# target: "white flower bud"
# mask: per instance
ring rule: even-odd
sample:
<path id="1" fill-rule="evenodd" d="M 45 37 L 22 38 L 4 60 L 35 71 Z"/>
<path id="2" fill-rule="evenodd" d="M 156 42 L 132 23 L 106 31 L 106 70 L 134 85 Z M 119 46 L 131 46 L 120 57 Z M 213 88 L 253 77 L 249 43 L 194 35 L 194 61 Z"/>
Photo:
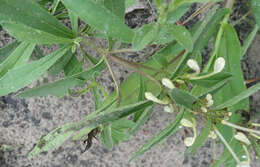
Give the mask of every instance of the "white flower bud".
<path id="1" fill-rule="evenodd" d="M 170 80 L 167 78 L 163 78 L 162 80 L 162 84 L 170 89 L 174 89 L 175 87 L 171 80 Z"/>
<path id="2" fill-rule="evenodd" d="M 163 104 L 168 104 L 168 102 L 163 101 L 154 96 L 151 92 L 145 92 L 145 98 L 148 100 L 152 101 L 156 103 Z"/>
<path id="3" fill-rule="evenodd" d="M 200 72 L 200 68 L 196 60 L 192 59 L 189 59 L 187 62 L 187 64 L 190 68 L 194 70 L 196 74 L 199 74 Z"/>
<path id="4" fill-rule="evenodd" d="M 218 138 L 217 137 L 216 133 L 214 131 L 210 131 L 209 136 L 207 137 L 214 139 Z"/>
<path id="5" fill-rule="evenodd" d="M 236 139 L 248 145 L 252 144 L 250 142 L 244 133 L 240 132 L 236 132 L 238 133 L 233 137 Z"/>
<path id="6" fill-rule="evenodd" d="M 193 142 L 194 144 L 195 138 L 193 137 L 188 137 L 184 139 L 184 143 L 187 147 L 192 146 Z"/>
<path id="7" fill-rule="evenodd" d="M 207 109 L 205 107 L 201 107 L 201 111 L 205 113 L 207 113 Z"/>
<path id="8" fill-rule="evenodd" d="M 208 101 L 213 100 L 213 99 L 211 94 L 207 94 L 206 97 L 207 102 Z"/>
<path id="9" fill-rule="evenodd" d="M 217 58 L 214 64 L 214 73 L 218 73 L 222 71 L 224 69 L 225 65 L 225 59 L 222 57 L 218 57 L 220 58 Z"/>
<path id="10" fill-rule="evenodd" d="M 214 103 L 213 99 L 211 94 L 207 94 L 206 97 L 207 103 L 207 107 L 209 107 L 213 105 Z"/>
<path id="11" fill-rule="evenodd" d="M 228 112 L 228 115 L 229 117 L 232 116 L 232 112 Z"/>
<path id="12" fill-rule="evenodd" d="M 173 111 L 169 106 L 165 106 L 164 109 L 165 112 L 172 113 Z"/>
<path id="13" fill-rule="evenodd" d="M 239 165 L 238 163 L 236 167 L 250 167 L 250 166 L 249 162 L 245 161 L 240 162 Z"/>
<path id="14" fill-rule="evenodd" d="M 188 120 L 183 118 L 180 123 L 181 123 L 182 126 L 187 127 L 193 127 L 193 123 L 192 122 Z"/>

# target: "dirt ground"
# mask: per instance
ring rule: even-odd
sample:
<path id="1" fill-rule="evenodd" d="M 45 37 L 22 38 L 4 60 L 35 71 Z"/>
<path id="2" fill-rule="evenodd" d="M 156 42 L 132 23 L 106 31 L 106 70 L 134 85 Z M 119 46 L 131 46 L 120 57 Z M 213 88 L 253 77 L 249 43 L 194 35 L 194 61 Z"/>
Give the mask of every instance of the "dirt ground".
<path id="1" fill-rule="evenodd" d="M 192 157 L 184 157 L 185 147 L 183 143 L 183 134 L 180 132 L 170 137 L 165 143 L 154 148 L 130 163 L 128 161 L 132 154 L 161 129 L 167 125 L 171 120 L 171 115 L 162 111 L 159 107 L 143 128 L 128 141 L 118 144 L 120 145 L 112 150 L 107 150 L 101 142 L 96 140 L 90 150 L 82 154 L 81 151 L 84 147 L 81 142 L 74 142 L 68 141 L 59 148 L 49 152 L 45 152 L 32 159 L 27 158 L 27 155 L 41 136 L 46 134 L 55 128 L 63 124 L 79 120 L 89 113 L 93 111 L 94 102 L 91 93 L 88 93 L 76 98 L 66 96 L 59 99 L 51 96 L 41 98 L 17 99 L 11 95 L 0 97 L 0 143 L 13 145 L 16 149 L 4 153 L 0 153 L 0 167 L 172 167 L 176 166 L 183 167 L 208 167 L 211 161 L 211 142 L 207 141 L 205 145 Z M 245 78 L 248 79 L 260 77 L 260 35 L 257 35 L 242 62 Z M 149 9 L 144 9 L 140 14 L 136 10 L 128 20 L 128 24 L 132 24 L 133 27 L 137 27 L 144 23 L 150 22 L 153 18 Z M 257 116 L 260 111 L 260 91 L 250 98 L 251 108 L 253 115 Z M 111 92 L 114 86 L 109 75 L 104 73 L 101 80 L 103 85 Z M 4 31 L 0 31 L 0 47 L 3 47 L 13 39 Z M 113 65 L 113 67 L 119 79 L 123 81 L 126 75 L 130 72 L 122 69 L 122 67 Z M 137 54 L 128 55 L 128 60 L 136 60 L 144 58 L 150 50 L 146 50 Z M 242 40 L 250 30 L 250 28 L 244 30 L 243 24 L 238 27 L 239 35 Z M 252 167 L 258 167 L 260 162 L 253 158 L 252 161 Z M 43 81 L 51 80 L 54 78 L 44 78 Z M 50 53 L 50 49 L 46 48 L 45 51 Z M 32 86 L 38 84 L 36 81 Z M 203 125 L 198 125 L 199 129 Z"/>

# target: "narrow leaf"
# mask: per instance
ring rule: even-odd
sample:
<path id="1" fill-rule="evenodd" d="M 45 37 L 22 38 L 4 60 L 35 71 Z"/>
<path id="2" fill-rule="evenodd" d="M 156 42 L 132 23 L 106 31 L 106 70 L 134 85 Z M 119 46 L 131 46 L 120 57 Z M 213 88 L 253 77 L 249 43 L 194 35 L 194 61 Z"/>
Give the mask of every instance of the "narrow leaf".
<path id="1" fill-rule="evenodd" d="M 117 38 L 119 40 L 130 43 L 132 41 L 133 35 L 133 31 L 124 24 L 119 17 L 114 14 L 103 6 L 99 4 L 100 5 L 96 4 L 93 0 L 62 0 L 62 1 L 67 8 L 71 10 L 77 15 L 84 21 L 95 28 L 107 34 L 108 36 Z"/>
<path id="2" fill-rule="evenodd" d="M 143 108 L 150 106 L 153 103 L 149 101 L 143 101 L 135 104 L 129 105 L 122 107 L 111 110 L 110 110 L 107 112 L 103 112 L 96 116 L 90 121 L 89 125 L 93 126 L 96 125 L 107 123 L 109 123 L 111 122 L 127 116 L 134 113 Z"/>
<path id="3" fill-rule="evenodd" d="M 177 116 L 166 128 L 161 131 L 155 136 L 145 144 L 131 157 L 130 161 L 134 159 L 138 156 L 142 155 L 143 153 L 149 150 L 154 146 L 159 143 L 163 140 L 165 140 L 171 133 L 171 135 L 178 130 L 178 126 L 182 118 L 183 118 L 184 110 L 183 110 L 179 112 Z"/>
<path id="4" fill-rule="evenodd" d="M 9 70 L 15 67 L 20 66 L 26 64 L 30 57 L 34 49 L 35 45 L 36 44 L 32 44 L 25 42 L 23 42 L 14 50 L 10 56 L 6 58 L 4 62 L 0 64 L 0 78 L 4 76 L 8 71 Z"/>
<path id="5" fill-rule="evenodd" d="M 231 79 L 232 75 L 233 74 L 222 72 L 221 72 L 207 78 L 200 79 L 196 80 L 195 79 L 193 80 L 189 80 L 191 83 L 199 86 L 209 88 L 223 81 L 224 80 L 226 80 Z M 201 75 L 203 75 L 202 73 Z"/>
<path id="6" fill-rule="evenodd" d="M 19 44 L 20 43 L 16 40 L 14 40 L 14 41 L 7 45 L 2 48 L 0 48 L 0 56 L 1 54 L 0 59 L 0 63 L 2 63 L 13 51 Z"/>
<path id="7" fill-rule="evenodd" d="M 26 37 L 28 40 L 31 35 L 34 39 L 38 34 L 38 38 L 41 39 L 47 38 L 50 40 L 49 37 L 53 37 L 53 43 L 58 42 L 63 42 L 73 38 L 73 34 L 67 27 L 62 24 L 53 16 L 48 12 L 41 7 L 33 0 L 28 0 L 24 1 L 20 0 L 19 1 L 15 0 L 2 0 L 0 6 L 0 19 L 3 24 L 4 22 L 4 27 L 8 25 L 9 32 L 11 28 L 13 34 L 17 35 L 20 37 Z M 44 44 L 47 40 L 45 39 Z M 64 39 L 64 41 L 61 40 Z M 25 39 L 20 39 L 23 40 Z"/>
<path id="8" fill-rule="evenodd" d="M 155 25 L 156 24 L 147 24 L 149 25 L 145 25 L 136 31 L 135 32 L 135 33 L 132 44 L 133 45 L 133 49 L 136 51 L 138 51 L 146 47 L 154 38 L 156 34 Z"/>
<path id="9" fill-rule="evenodd" d="M 153 112 L 154 110 L 153 106 L 149 106 L 149 108 L 148 106 L 140 116 L 137 121 L 135 126 L 133 127 L 129 133 L 130 135 L 131 133 L 131 135 L 135 133 L 139 130 L 140 130 L 140 129 L 145 123 L 149 118 Z"/>
<path id="10" fill-rule="evenodd" d="M 14 92 L 36 80 L 60 58 L 64 55 L 69 48 L 67 47 L 68 46 L 61 48 L 48 56 L 46 56 L 38 60 L 12 69 L 7 72 L 0 80 L 0 96 L 6 95 L 12 92 Z"/>
<path id="11" fill-rule="evenodd" d="M 249 35 L 245 41 L 243 47 L 242 46 L 241 60 L 243 57 L 246 53 L 249 47 L 253 41 L 257 33 L 259 28 L 258 25 L 255 25 L 254 28 Z"/>
<path id="12" fill-rule="evenodd" d="M 104 6 L 108 9 L 114 14 L 119 17 L 122 21 L 122 23 L 124 22 L 125 10 L 125 0 L 105 0 L 104 2 Z"/>
<path id="13" fill-rule="evenodd" d="M 208 136 L 210 132 L 212 123 L 211 120 L 208 120 L 206 124 L 206 125 L 202 131 L 196 139 L 192 146 L 188 148 L 185 152 L 190 152 L 192 156 L 194 154 L 196 150 L 204 144 L 208 138 Z"/>
<path id="14" fill-rule="evenodd" d="M 197 100 L 197 98 L 190 94 L 191 93 L 186 92 L 183 90 L 176 88 L 175 88 L 170 92 L 170 96 L 173 101 L 177 104 L 185 107 L 192 110 L 193 109 L 193 105 Z"/>
<path id="15" fill-rule="evenodd" d="M 105 65 L 104 61 L 100 61 L 98 64 L 90 69 L 87 70 L 71 76 L 66 77 L 63 79 L 56 81 L 52 83 L 46 84 L 42 86 L 36 88 L 30 89 L 19 94 L 17 96 L 21 98 L 27 97 L 40 96 L 54 95 L 58 97 L 64 96 L 68 91 L 68 89 L 73 87 L 77 85 L 81 85 L 85 83 L 88 80 L 94 77 L 96 73 L 98 73 L 102 71 L 105 67 Z"/>
<path id="16" fill-rule="evenodd" d="M 48 151 L 56 147 L 58 147 L 62 144 L 68 139 L 69 139 L 74 132 L 74 131 L 69 129 L 72 127 L 74 127 L 74 124 L 66 124 L 54 130 L 45 136 L 40 139 L 40 140 L 30 153 L 28 155 L 29 158 L 31 158 L 41 153 L 41 152 Z"/>
<path id="17" fill-rule="evenodd" d="M 171 32 L 173 36 L 179 44 L 183 46 L 188 52 L 191 52 L 193 48 L 193 41 L 190 33 L 187 29 L 182 26 L 171 25 L 170 28 L 170 32 Z"/>
<path id="18" fill-rule="evenodd" d="M 214 108 L 216 109 L 214 110 L 218 110 L 233 106 L 234 105 L 241 101 L 242 100 L 249 97 L 250 96 L 260 90 L 260 84 L 257 84 L 247 89 L 235 96 L 221 104 L 220 104 Z"/>
<path id="19" fill-rule="evenodd" d="M 251 8 L 252 8 L 255 19 L 258 26 L 259 28 L 260 26 L 260 1 L 258 0 L 251 0 L 250 2 Z"/>

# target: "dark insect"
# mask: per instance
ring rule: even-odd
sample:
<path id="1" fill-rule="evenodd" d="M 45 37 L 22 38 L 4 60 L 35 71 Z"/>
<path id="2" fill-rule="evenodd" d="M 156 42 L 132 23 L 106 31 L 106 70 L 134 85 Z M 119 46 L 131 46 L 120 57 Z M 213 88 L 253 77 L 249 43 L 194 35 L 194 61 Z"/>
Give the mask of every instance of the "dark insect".
<path id="1" fill-rule="evenodd" d="M 239 110 L 238 110 L 234 113 L 239 114 L 240 114 L 242 119 L 243 123 L 246 124 L 250 121 L 250 113 L 242 109 L 241 109 Z"/>
<path id="2" fill-rule="evenodd" d="M 101 131 L 100 130 L 99 128 L 97 128 L 93 129 L 89 134 L 88 132 L 88 138 L 82 142 L 85 144 L 86 144 L 86 146 L 84 150 L 83 149 L 82 153 L 86 152 L 90 147 L 91 149 L 92 144 L 93 140 L 92 142 L 93 138 L 98 139 L 96 138 L 97 134 Z"/>

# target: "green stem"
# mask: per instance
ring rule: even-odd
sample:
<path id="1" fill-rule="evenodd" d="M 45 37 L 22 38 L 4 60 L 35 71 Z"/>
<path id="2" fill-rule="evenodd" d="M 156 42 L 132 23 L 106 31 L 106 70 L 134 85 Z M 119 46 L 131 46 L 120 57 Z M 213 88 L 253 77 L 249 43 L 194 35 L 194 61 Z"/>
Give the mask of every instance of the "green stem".
<path id="1" fill-rule="evenodd" d="M 232 123 L 228 122 L 224 120 L 221 122 L 221 123 L 228 126 L 232 127 L 236 129 L 249 132 L 254 133 L 260 135 L 260 131 L 259 131 L 252 129 L 247 128 L 236 125 Z"/>
<path id="2" fill-rule="evenodd" d="M 237 163 L 238 164 L 240 164 L 241 163 L 239 159 L 233 150 L 222 135 L 221 134 L 215 126 L 214 129 L 214 130 L 224 144 L 231 154 Z"/>
<path id="3" fill-rule="evenodd" d="M 107 58 L 107 56 L 104 56 L 104 59 L 109 70 L 111 74 L 113 80 L 116 86 L 117 98 L 118 96 L 117 102 L 117 106 L 120 106 L 121 94 L 120 88 L 119 84 L 117 80 L 110 64 Z"/>

